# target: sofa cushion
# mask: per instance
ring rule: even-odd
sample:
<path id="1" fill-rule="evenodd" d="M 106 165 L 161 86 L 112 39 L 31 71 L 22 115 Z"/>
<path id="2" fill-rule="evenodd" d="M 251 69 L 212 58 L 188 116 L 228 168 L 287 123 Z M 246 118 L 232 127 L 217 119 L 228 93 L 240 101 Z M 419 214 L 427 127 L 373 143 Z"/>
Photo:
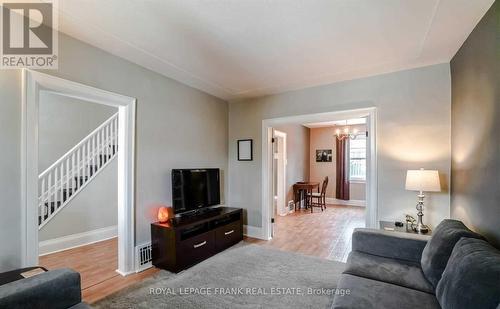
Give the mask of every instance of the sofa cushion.
<path id="1" fill-rule="evenodd" d="M 420 263 L 423 250 L 430 238 L 429 236 L 417 234 L 366 228 L 355 228 L 352 237 L 352 250 L 389 258 L 394 258 L 404 260 L 408 260 Z"/>
<path id="2" fill-rule="evenodd" d="M 462 237 L 466 237 L 484 239 L 481 235 L 475 233 L 468 229 L 462 222 L 455 220 L 445 219 L 435 229 L 432 237 L 427 243 L 422 253 L 421 265 L 423 272 L 427 279 L 435 287 L 436 287 L 445 268 L 452 251 L 455 245 Z"/>
<path id="3" fill-rule="evenodd" d="M 436 290 L 436 294 L 440 303 L 443 308 L 454 308 L 458 309 L 465 308 L 497 308 L 500 304 L 500 252 L 483 240 L 468 238 L 461 238 L 455 246 Z"/>
<path id="4" fill-rule="evenodd" d="M 347 262 L 347 267 L 344 273 L 394 284 L 429 293 L 434 294 L 434 288 L 426 279 L 422 271 L 419 263 L 403 260 L 382 257 L 356 251 L 352 251 L 349 255 Z"/>
<path id="5" fill-rule="evenodd" d="M 81 302 L 81 297 L 80 274 L 70 269 L 57 269 L 40 274 L 27 278 L 8 283 L 4 285 L 0 286 L 0 308 L 46 308 L 57 309 L 68 308 Z"/>
<path id="6" fill-rule="evenodd" d="M 391 309 L 412 308 L 416 307 L 429 309 L 436 308 L 440 308 L 439 304 L 435 296 L 431 294 L 419 291 L 388 283 L 347 274 L 343 274 L 340 279 L 337 287 L 337 291 L 332 306 L 333 309 L 361 308 L 365 309 L 378 308 Z"/>

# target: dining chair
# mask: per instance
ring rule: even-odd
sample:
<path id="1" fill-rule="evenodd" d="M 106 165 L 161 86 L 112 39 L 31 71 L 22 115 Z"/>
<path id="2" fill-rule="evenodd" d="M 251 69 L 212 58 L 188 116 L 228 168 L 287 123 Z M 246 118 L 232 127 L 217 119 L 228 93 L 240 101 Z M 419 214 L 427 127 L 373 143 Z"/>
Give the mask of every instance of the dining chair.
<path id="1" fill-rule="evenodd" d="M 320 207 L 322 211 L 327 208 L 326 207 L 326 192 L 328 184 L 329 179 L 326 175 L 322 184 L 321 191 L 319 192 L 308 193 L 308 199 L 310 200 L 311 212 L 312 213 L 313 211 L 313 207 Z"/>

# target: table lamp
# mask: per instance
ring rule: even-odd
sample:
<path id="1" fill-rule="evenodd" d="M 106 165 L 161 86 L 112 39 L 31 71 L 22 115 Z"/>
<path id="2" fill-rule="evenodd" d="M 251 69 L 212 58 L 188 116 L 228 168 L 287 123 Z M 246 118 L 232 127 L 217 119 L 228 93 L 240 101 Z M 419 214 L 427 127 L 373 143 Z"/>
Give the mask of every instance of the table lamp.
<path id="1" fill-rule="evenodd" d="M 422 168 L 419 170 L 408 170 L 406 178 L 406 184 L 405 186 L 406 190 L 417 191 L 419 192 L 418 197 L 418 201 L 416 206 L 418 219 L 415 227 L 412 228 L 419 233 L 426 233 L 430 230 L 425 224 L 424 226 L 422 219 L 423 215 L 424 199 L 425 197 L 424 192 L 440 192 L 441 190 L 440 182 L 439 178 L 439 174 L 437 170 L 425 170 Z"/>

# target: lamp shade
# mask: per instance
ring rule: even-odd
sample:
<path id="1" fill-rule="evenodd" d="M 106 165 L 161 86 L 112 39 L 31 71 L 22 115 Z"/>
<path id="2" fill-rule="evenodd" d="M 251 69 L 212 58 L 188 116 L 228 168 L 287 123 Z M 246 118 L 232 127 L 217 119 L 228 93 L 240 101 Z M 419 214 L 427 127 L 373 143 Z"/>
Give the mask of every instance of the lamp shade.
<path id="1" fill-rule="evenodd" d="M 406 178 L 406 184 L 405 186 L 406 190 L 418 191 L 433 192 L 437 192 L 441 191 L 441 187 L 440 183 L 439 174 L 437 170 L 427 170 L 421 169 L 419 170 L 408 170 Z"/>

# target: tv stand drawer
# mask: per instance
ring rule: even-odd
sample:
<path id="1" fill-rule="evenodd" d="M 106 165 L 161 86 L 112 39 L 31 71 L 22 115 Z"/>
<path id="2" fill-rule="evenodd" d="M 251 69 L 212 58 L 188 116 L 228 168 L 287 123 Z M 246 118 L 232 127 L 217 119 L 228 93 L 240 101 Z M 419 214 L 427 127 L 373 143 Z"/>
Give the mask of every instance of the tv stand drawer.
<path id="1" fill-rule="evenodd" d="M 233 245 L 239 242 L 243 238 L 241 226 L 241 222 L 233 222 L 229 224 L 222 226 L 218 227 L 215 231 L 216 245 L 216 251 L 220 251 Z"/>
<path id="2" fill-rule="evenodd" d="M 178 258 L 183 266 L 189 266 L 207 258 L 215 253 L 215 235 L 214 231 L 211 231 L 195 236 L 185 240 L 181 241 L 179 245 Z"/>

